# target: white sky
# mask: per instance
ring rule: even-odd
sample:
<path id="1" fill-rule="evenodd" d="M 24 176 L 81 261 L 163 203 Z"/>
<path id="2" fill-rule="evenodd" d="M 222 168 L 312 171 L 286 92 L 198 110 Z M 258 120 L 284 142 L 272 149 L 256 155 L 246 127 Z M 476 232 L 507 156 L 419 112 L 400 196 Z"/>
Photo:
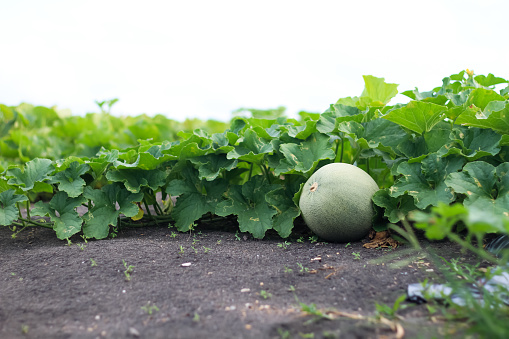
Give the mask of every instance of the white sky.
<path id="1" fill-rule="evenodd" d="M 362 75 L 371 74 L 399 84 L 399 92 L 417 87 L 424 92 L 440 85 L 443 77 L 470 67 L 478 74 L 492 74 L 509 79 L 509 28 L 508 24 L 509 0 L 499 0 L 347 1 L 216 0 L 196 1 L 106 1 L 3 0 L 0 5 L 0 103 L 14 106 L 22 102 L 71 109 L 75 115 L 98 111 L 95 100 L 119 98 L 112 111 L 114 115 L 164 114 L 170 118 L 181 120 L 188 117 L 228 120 L 233 110 L 241 107 L 268 108 L 286 106 L 290 115 L 301 110 L 321 112 L 340 97 L 360 95 L 363 88 Z M 402 96 L 398 96 L 396 102 L 406 102 Z"/>

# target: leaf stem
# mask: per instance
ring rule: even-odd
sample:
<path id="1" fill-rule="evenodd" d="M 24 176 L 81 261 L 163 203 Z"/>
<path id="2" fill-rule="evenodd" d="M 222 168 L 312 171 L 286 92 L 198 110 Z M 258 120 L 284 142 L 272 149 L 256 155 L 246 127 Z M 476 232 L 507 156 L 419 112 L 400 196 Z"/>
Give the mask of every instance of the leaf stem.
<path id="1" fill-rule="evenodd" d="M 251 179 L 252 175 L 253 167 L 254 165 L 251 161 L 250 165 L 250 169 L 249 172 L 248 181 Z"/>
<path id="2" fill-rule="evenodd" d="M 266 177 L 267 180 L 270 185 L 271 181 L 269 173 L 269 169 L 263 164 L 259 164 L 259 166 Z"/>
<path id="3" fill-rule="evenodd" d="M 340 162 L 343 162 L 344 148 L 344 137 L 341 137 L 341 149 L 340 158 Z"/>
<path id="4" fill-rule="evenodd" d="M 29 220 L 31 219 L 30 212 L 30 202 L 29 198 L 26 202 L 26 206 L 27 218 Z"/>
<path id="5" fill-rule="evenodd" d="M 154 217 L 150 211 L 149 206 L 147 203 L 145 197 L 143 200 L 144 205 L 146 209 L 147 213 L 151 219 L 153 219 L 158 226 L 158 223 L 156 219 L 155 217 L 154 219 Z"/>

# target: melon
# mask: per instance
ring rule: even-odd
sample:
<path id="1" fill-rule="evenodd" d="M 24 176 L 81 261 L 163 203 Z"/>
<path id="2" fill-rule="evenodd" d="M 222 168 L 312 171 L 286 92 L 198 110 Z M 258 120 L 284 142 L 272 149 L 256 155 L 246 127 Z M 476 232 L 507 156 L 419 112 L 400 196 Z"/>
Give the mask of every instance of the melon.
<path id="1" fill-rule="evenodd" d="M 371 199 L 374 194 L 379 188 L 375 181 L 364 171 L 356 166 L 343 163 L 332 163 L 322 167 L 312 174 L 305 184 L 300 198 L 299 205 L 304 220 L 309 228 L 319 237 L 329 242 L 348 242 L 361 240 L 368 234 L 372 226 L 372 221 L 374 212 Z"/>

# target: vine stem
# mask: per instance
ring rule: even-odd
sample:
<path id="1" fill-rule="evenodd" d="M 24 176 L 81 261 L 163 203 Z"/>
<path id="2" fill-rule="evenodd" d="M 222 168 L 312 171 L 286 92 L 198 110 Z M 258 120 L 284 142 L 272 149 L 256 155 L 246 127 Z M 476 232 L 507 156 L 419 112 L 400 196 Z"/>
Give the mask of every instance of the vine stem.
<path id="1" fill-rule="evenodd" d="M 19 223 L 13 222 L 13 225 L 20 226 L 28 227 L 27 223 L 29 224 L 33 224 L 34 226 L 38 226 L 46 228 L 53 229 L 53 223 L 41 223 L 23 218 L 19 218 L 20 221 L 22 221 L 22 223 Z"/>

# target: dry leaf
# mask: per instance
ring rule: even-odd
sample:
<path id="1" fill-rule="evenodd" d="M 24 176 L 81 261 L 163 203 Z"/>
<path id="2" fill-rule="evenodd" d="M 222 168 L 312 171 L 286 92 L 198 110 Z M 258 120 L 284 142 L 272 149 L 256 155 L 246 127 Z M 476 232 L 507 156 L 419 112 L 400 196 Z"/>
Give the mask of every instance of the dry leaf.
<path id="1" fill-rule="evenodd" d="M 390 248 L 388 247 L 397 248 L 399 245 L 399 241 L 398 243 L 395 239 L 391 238 L 390 233 L 389 231 L 384 231 L 380 232 L 375 232 L 370 233 L 370 237 L 371 241 L 367 243 L 364 244 L 363 247 L 368 248 L 376 248 L 380 247 L 385 248 Z"/>

